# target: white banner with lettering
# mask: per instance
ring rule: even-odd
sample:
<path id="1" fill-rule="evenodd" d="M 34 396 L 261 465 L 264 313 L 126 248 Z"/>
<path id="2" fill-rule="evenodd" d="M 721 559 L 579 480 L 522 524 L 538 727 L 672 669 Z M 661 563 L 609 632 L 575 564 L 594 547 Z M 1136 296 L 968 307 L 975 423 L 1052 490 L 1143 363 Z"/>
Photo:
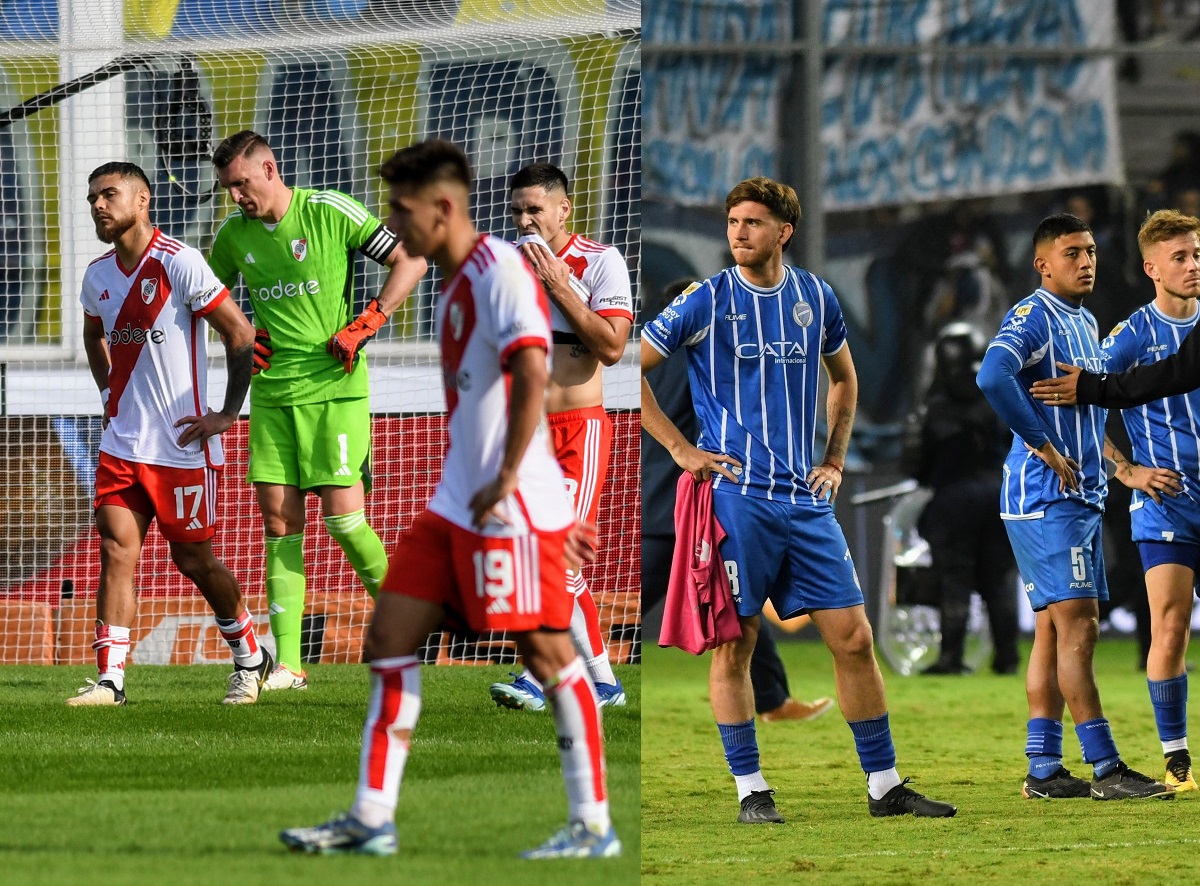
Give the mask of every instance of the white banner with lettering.
<path id="1" fill-rule="evenodd" d="M 1113 60 L 1089 55 L 1048 58 L 1012 55 L 970 56 L 969 46 L 1103 49 L 1113 44 L 1116 11 L 1108 0 L 1045 0 L 1035 3 L 983 3 L 961 0 L 868 4 L 858 0 L 826 0 L 823 18 L 823 46 L 935 46 L 960 50 L 887 56 L 842 54 L 828 56 L 821 88 L 821 133 L 825 210 L 833 211 L 891 204 L 1012 193 L 1123 180 Z M 776 174 L 779 155 L 800 133 L 805 120 L 780 120 L 780 99 L 788 84 L 789 60 L 718 55 L 650 59 L 643 69 L 644 196 L 689 205 L 721 205 L 726 192 L 743 177 Z M 790 39 L 790 4 L 776 0 L 647 0 L 643 7 L 645 42 L 766 42 Z"/>

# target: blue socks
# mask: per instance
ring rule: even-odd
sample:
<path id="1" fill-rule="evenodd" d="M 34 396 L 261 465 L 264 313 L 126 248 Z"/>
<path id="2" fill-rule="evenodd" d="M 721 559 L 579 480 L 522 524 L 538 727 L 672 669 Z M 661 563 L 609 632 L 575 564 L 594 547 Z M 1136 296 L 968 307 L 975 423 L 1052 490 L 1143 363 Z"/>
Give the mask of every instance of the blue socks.
<path id="1" fill-rule="evenodd" d="M 757 746 L 754 720 L 752 718 L 744 722 L 732 724 L 717 724 L 721 737 L 726 759 L 731 772 L 735 776 L 750 775 L 760 770 L 759 750 Z"/>
<path id="2" fill-rule="evenodd" d="M 1186 672 L 1173 679 L 1159 681 L 1147 680 L 1150 699 L 1152 704 L 1160 741 L 1167 742 L 1186 738 L 1187 732 L 1186 716 L 1188 687 L 1188 680 Z"/>
<path id="3" fill-rule="evenodd" d="M 1062 766 L 1062 751 L 1063 725 L 1061 721 L 1044 718 L 1031 718 L 1027 725 L 1027 742 L 1025 752 L 1029 762 L 1029 774 L 1035 778 L 1044 779 L 1054 774 Z"/>
<path id="4" fill-rule="evenodd" d="M 1076 725 L 1075 730 L 1080 742 L 1084 761 L 1093 765 L 1095 778 L 1102 778 L 1114 769 L 1120 761 L 1119 754 L 1111 733 L 1110 725 L 1106 718 L 1101 717 Z"/>
<path id="5" fill-rule="evenodd" d="M 848 724 L 854 736 L 855 744 L 862 768 L 865 773 L 879 772 L 894 769 L 896 765 L 896 755 L 890 732 L 889 715 L 886 713 L 879 718 L 850 722 Z"/>

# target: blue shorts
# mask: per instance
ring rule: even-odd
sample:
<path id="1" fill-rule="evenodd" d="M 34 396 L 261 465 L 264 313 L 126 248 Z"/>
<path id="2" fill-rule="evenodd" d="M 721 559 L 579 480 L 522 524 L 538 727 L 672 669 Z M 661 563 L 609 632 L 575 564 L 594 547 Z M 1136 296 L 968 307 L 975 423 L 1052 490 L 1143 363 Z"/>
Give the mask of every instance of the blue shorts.
<path id="1" fill-rule="evenodd" d="M 1050 604 L 1071 599 L 1091 598 L 1106 602 L 1108 596 L 1101 536 L 1102 512 L 1070 500 L 1049 505 L 1040 519 L 1017 520 L 1005 519 L 1004 523 L 1031 607 L 1035 611 L 1041 611 Z"/>
<path id="2" fill-rule="evenodd" d="M 1174 498 L 1164 495 L 1161 505 L 1146 497 L 1139 495 L 1140 500 L 1130 507 L 1130 514 L 1133 542 L 1162 542 L 1200 545 L 1200 505 L 1184 494 Z"/>
<path id="3" fill-rule="evenodd" d="M 1196 574 L 1200 560 L 1200 545 L 1184 542 L 1149 541 L 1137 543 L 1143 567 L 1143 571 L 1147 572 L 1153 567 L 1166 564 L 1180 565 L 1190 569 Z"/>
<path id="4" fill-rule="evenodd" d="M 828 506 L 797 505 L 716 491 L 713 496 L 715 515 L 727 534 L 720 553 L 725 564 L 738 613 L 744 617 L 758 615 L 769 597 L 779 615 L 786 619 L 806 612 L 852 607 L 865 602 L 843 532 Z"/>

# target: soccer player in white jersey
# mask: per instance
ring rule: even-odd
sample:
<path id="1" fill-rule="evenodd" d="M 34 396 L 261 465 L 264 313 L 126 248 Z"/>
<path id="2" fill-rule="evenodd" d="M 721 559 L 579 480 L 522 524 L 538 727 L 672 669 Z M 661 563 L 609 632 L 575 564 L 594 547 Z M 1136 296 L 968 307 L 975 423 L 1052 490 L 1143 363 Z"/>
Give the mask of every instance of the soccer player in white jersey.
<path id="1" fill-rule="evenodd" d="M 783 822 L 759 763 L 750 663 L 765 602 L 770 599 L 781 619 L 809 613 L 833 656 L 837 694 L 867 780 L 868 808 L 872 816 L 951 817 L 957 808 L 916 794 L 898 775 L 883 680 L 874 655 L 872 632 L 846 540 L 833 512 L 856 407 L 857 382 L 840 307 L 830 286 L 810 273 L 782 263 L 801 212 L 794 189 L 763 177 L 739 183 L 726 198 L 727 238 L 736 266 L 688 288 L 644 328 L 641 347 L 643 428 L 698 480 L 712 480 L 713 512 L 728 536 L 720 548 L 742 628 L 742 637 L 713 650 L 709 685 L 712 708 L 740 803 L 738 821 L 750 824 Z M 644 376 L 680 348 L 686 349 L 691 392 L 701 432 L 696 446 L 685 438 L 659 405 Z M 830 379 L 826 404 L 829 432 L 822 463 L 813 462 L 820 363 Z"/>
<path id="2" fill-rule="evenodd" d="M 1142 558 L 1151 614 L 1151 644 L 1146 667 L 1148 689 L 1166 762 L 1163 782 L 1179 791 L 1197 791 L 1187 740 L 1188 679 L 1186 661 L 1195 582 L 1200 556 L 1200 391 L 1193 390 L 1121 412 L 1133 449 L 1134 465 L 1117 456 L 1117 477 L 1135 489 L 1131 509 L 1132 534 Z M 1200 220 L 1173 210 L 1161 210 L 1148 217 L 1137 234 L 1145 272 L 1155 284 L 1155 298 L 1117 326 L 1103 343 L 1107 372 L 1120 373 L 1134 366 L 1154 364 L 1174 354 L 1198 323 L 1197 299 L 1200 294 Z"/>
<path id="3" fill-rule="evenodd" d="M 519 170 L 510 181 L 511 216 L 520 235 L 520 249 L 537 274 L 550 301 L 553 344 L 552 374 L 547 389 L 546 409 L 555 450 L 580 522 L 595 525 L 611 452 L 612 425 L 603 405 L 602 367 L 616 364 L 624 352 L 633 318 L 630 279 L 624 259 L 617 249 L 569 232 L 566 227 L 572 211 L 568 179 L 563 171 L 549 163 L 534 163 Z M 581 571 L 573 571 L 567 579 L 575 600 L 571 625 L 572 640 L 585 660 L 602 706 L 625 705 L 625 692 L 612 669 L 601 628 L 598 609 Z M 489 691 L 496 704 L 520 710 L 544 710 L 544 692 L 527 668 L 512 683 L 494 683 Z"/>
<path id="4" fill-rule="evenodd" d="M 81 300 L 85 312 L 83 338 L 91 373 L 99 388 L 105 416 L 96 479 L 95 505 L 101 557 L 95 640 L 99 676 L 65 703 L 76 707 L 125 705 L 124 671 L 137 604 L 134 572 L 150 522 L 156 519 L 178 571 L 195 583 L 212 608 L 220 631 L 233 652 L 235 665 L 224 704 L 254 703 L 273 660 L 259 645 L 236 579 L 212 551 L 219 475 L 223 460 L 219 435 L 236 421 L 250 383 L 254 329 L 198 251 L 166 236 L 150 223 L 150 187 L 144 171 L 131 163 L 115 162 L 100 166 L 90 174 L 88 198 L 98 238 L 115 247 L 89 264 L 82 281 Z M 207 408 L 207 326 L 219 332 L 225 344 L 228 372 L 225 401 L 220 413 Z"/>
<path id="5" fill-rule="evenodd" d="M 411 736 L 422 704 L 418 649 L 449 615 L 474 630 L 506 630 L 515 636 L 519 653 L 543 685 L 554 717 L 568 802 L 568 824 L 525 859 L 618 856 L 621 847 L 609 819 L 602 731 L 596 693 L 568 635 L 573 600 L 565 584 L 564 549 L 576 521 L 544 422 L 543 400 L 549 373 L 549 308 L 543 291 L 517 249 L 497 238 L 477 233 L 469 213 L 470 169 L 463 151 L 447 141 L 429 140 L 401 150 L 379 172 L 390 185 L 391 224 L 410 255 L 430 257 L 441 270 L 443 282 L 435 316 L 449 416 L 449 447 L 434 498 L 394 549 L 367 637 L 366 656 L 371 663 L 370 702 L 363 735 L 357 796 L 350 811 L 316 827 L 283 830 L 281 840 L 299 852 L 393 854 L 398 846 L 393 818 Z"/>
<path id="6" fill-rule="evenodd" d="M 1121 759 L 1102 707 L 1093 669 L 1094 648 L 1098 638 L 1098 602 L 1108 597 L 1100 532 L 1107 481 L 1103 458 L 1106 409 L 1091 407 L 1057 411 L 1035 401 L 1027 391 L 1034 380 L 1056 374 L 1055 362 L 1100 370 L 1104 362 L 1093 317 L 1081 304 L 1095 284 L 1096 248 L 1090 228 L 1074 215 L 1062 214 L 1043 219 L 1033 234 L 1034 266 L 1041 278 L 1041 287 L 1010 310 L 987 350 L 977 380 L 994 409 L 1015 433 L 1004 467 L 1000 510 L 1031 605 L 1036 614 L 1034 642 L 1026 677 L 1028 773 L 1021 791 L 1026 798 L 1120 800 L 1174 795 L 1171 788 L 1129 768 Z M 1062 765 L 1063 706 L 1071 711 L 1084 762 L 1092 765 L 1092 780 L 1075 777 Z"/>

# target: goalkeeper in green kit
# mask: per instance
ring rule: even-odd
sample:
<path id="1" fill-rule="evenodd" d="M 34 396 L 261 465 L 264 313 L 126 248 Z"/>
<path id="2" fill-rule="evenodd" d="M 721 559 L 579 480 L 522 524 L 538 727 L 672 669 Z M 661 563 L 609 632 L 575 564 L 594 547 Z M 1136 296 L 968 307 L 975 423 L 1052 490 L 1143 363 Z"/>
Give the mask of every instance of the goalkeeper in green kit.
<path id="1" fill-rule="evenodd" d="M 248 481 L 254 484 L 265 530 L 266 582 L 271 629 L 277 643 L 277 665 L 263 685 L 263 690 L 304 689 L 308 683 L 299 657 L 306 582 L 303 555 L 306 492 L 319 494 L 325 526 L 373 598 L 388 566 L 384 545 L 364 519 L 364 497 L 370 486 L 370 419 L 366 360 L 357 352 L 387 321 L 428 269 L 424 259 L 408 257 L 396 236 L 356 199 L 337 191 L 291 188 L 281 181 L 273 150 L 261 136 L 247 129 L 225 139 L 212 155 L 220 183 L 240 209 L 219 226 L 208 262 L 214 272 L 231 289 L 240 275 L 245 283 L 257 330 L 251 396 Z M 390 269 L 379 294 L 354 318 L 353 263 L 356 250 Z"/>

